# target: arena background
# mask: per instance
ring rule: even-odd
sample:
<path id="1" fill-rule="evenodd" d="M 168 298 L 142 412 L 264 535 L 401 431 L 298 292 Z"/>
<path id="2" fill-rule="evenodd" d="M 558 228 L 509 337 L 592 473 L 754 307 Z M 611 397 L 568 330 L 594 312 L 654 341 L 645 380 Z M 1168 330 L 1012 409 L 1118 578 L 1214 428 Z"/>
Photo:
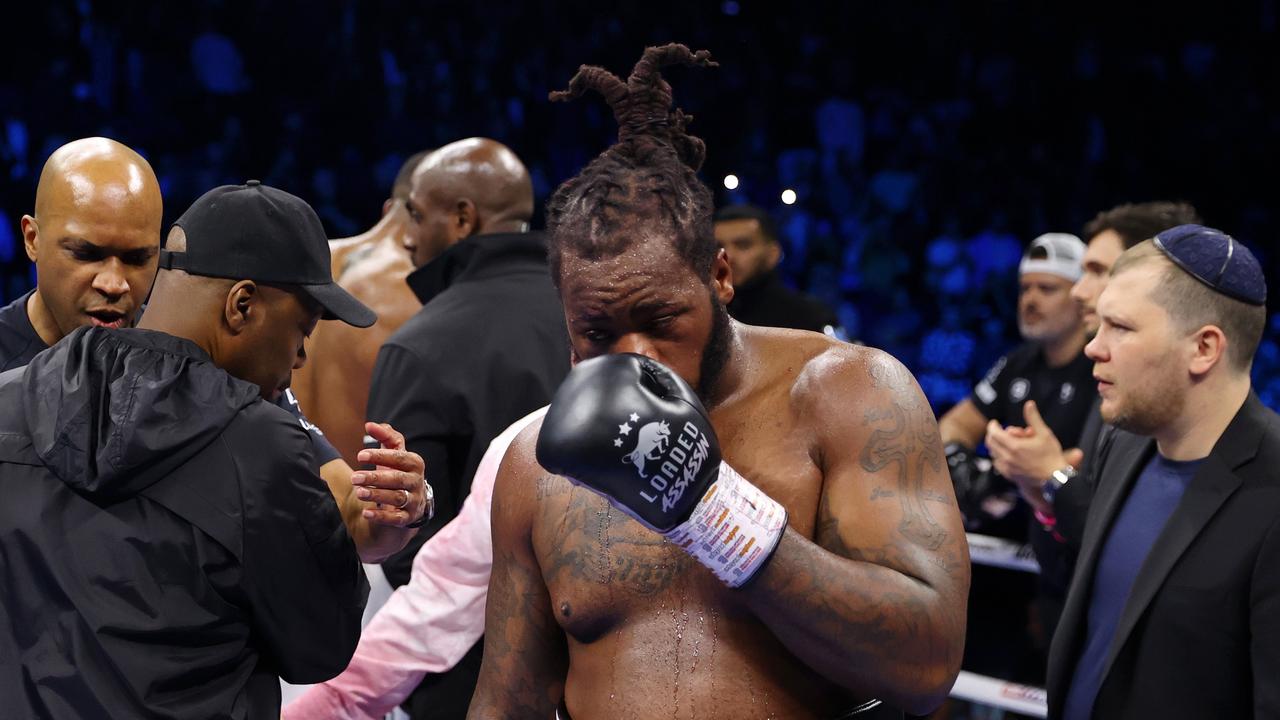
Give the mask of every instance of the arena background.
<path id="1" fill-rule="evenodd" d="M 1276 283 L 1275 225 L 1280 104 L 1277 0 L 1177 7 L 1156 3 L 693 2 L 541 3 L 277 2 L 92 3 L 82 0 L 9 6 L 0 107 L 0 300 L 11 300 L 35 283 L 18 232 L 19 217 L 30 210 L 41 162 L 57 145 L 76 137 L 102 133 L 135 147 L 150 159 L 162 181 L 166 226 L 198 195 L 215 185 L 257 178 L 300 195 L 314 204 L 333 238 L 354 234 L 373 224 L 399 164 L 412 152 L 476 134 L 499 139 L 521 154 L 533 173 L 539 202 L 611 141 L 613 123 L 598 98 L 552 106 L 545 93 L 563 87 L 580 62 L 627 72 L 645 45 L 675 40 L 714 52 L 719 70 L 670 70 L 678 104 L 696 117 L 691 129 L 707 141 L 709 157 L 703 176 L 722 202 L 749 200 L 775 211 L 786 233 L 785 276 L 837 308 L 850 335 L 891 352 L 912 367 L 939 412 L 961 397 L 994 359 L 1015 342 L 1016 263 L 1022 248 L 1041 231 L 1076 231 L 1097 211 L 1124 201 L 1179 199 L 1193 201 L 1207 221 L 1251 245 Z M 1263 402 L 1280 408 L 1280 318 L 1274 315 L 1254 368 Z M 740 179 L 733 192 L 722 181 L 729 173 Z M 795 204 L 780 201 L 784 189 L 795 191 Z"/>

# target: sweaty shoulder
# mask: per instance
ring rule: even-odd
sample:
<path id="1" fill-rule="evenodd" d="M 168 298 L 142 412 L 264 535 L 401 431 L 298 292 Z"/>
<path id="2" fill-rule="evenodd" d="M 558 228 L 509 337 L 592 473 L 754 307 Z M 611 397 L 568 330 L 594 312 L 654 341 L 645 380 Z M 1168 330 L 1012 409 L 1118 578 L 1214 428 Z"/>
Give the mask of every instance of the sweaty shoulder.
<path id="1" fill-rule="evenodd" d="M 781 383 L 787 386 L 793 403 L 800 409 L 808 409 L 840 398 L 846 392 L 864 391 L 876 387 L 892 385 L 901 389 L 914 386 L 914 379 L 906 368 L 888 353 L 874 348 L 843 342 L 819 333 L 775 328 L 751 328 L 756 355 L 765 359 L 763 366 L 767 368 L 766 377 L 762 379 L 765 385 Z"/>
<path id="2" fill-rule="evenodd" d="M 789 403 L 795 416 L 819 429 L 833 429 L 843 426 L 852 414 L 857 414 L 888 400 L 903 406 L 928 405 L 923 394 L 910 371 L 898 360 L 882 350 L 839 341 L 821 334 L 801 331 L 770 330 L 760 339 L 776 382 L 789 393 Z"/>
<path id="3" fill-rule="evenodd" d="M 494 486 L 492 510 L 495 526 L 505 526 L 505 530 L 518 532 L 530 528 L 537 496 L 539 484 L 548 473 L 536 461 L 536 445 L 543 419 L 538 417 L 531 422 L 512 440 L 501 461 Z"/>
<path id="4" fill-rule="evenodd" d="M 522 476 L 535 477 L 546 472 L 538 463 L 536 457 L 536 445 L 544 418 L 540 415 L 528 423 L 516 436 L 511 442 L 503 458 L 499 471 L 500 475 L 508 474 Z"/>

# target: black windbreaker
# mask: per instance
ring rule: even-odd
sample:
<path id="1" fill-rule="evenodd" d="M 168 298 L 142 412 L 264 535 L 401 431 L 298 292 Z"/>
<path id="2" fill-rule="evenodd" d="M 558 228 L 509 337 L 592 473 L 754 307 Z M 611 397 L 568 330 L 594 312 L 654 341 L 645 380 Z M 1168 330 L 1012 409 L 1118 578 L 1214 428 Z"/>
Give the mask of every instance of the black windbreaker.
<path id="1" fill-rule="evenodd" d="M 259 399 L 257 388 L 215 367 L 208 355 L 191 342 L 151 331 L 82 328 L 21 368 L 0 374 L 0 718 L 279 718 L 279 676 L 295 684 L 322 681 L 342 671 L 355 650 L 368 585 L 333 498 L 312 468 L 310 440 L 291 415 Z"/>

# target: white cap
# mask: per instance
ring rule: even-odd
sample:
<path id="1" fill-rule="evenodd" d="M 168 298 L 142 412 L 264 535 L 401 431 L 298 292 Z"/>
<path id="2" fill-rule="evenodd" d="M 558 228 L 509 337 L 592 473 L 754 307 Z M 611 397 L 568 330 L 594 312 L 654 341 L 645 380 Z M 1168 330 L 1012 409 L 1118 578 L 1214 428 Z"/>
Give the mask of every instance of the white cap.
<path id="1" fill-rule="evenodd" d="M 1082 275 L 1082 261 L 1087 245 L 1077 236 L 1066 233 L 1045 233 L 1036 238 L 1031 244 L 1021 261 L 1019 268 L 1019 275 L 1030 273 L 1045 273 L 1061 277 L 1073 282 L 1079 280 Z"/>

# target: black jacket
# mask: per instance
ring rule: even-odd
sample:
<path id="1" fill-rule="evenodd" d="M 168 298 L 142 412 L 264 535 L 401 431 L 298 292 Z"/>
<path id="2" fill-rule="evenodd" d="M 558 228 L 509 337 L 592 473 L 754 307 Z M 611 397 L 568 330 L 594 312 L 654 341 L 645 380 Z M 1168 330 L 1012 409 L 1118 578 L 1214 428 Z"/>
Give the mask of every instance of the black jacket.
<path id="1" fill-rule="evenodd" d="M 816 299 L 786 287 L 776 271 L 772 270 L 735 288 L 735 295 L 726 308 L 733 318 L 746 324 L 823 332 L 826 326 L 836 327 L 839 323 L 835 313 Z"/>
<path id="2" fill-rule="evenodd" d="M 295 683 L 318 682 L 340 673 L 353 654 L 368 586 L 331 494 L 312 469 L 309 438 L 289 414 L 259 399 L 257 388 L 215 367 L 206 353 L 188 341 L 151 331 L 81 328 L 24 367 L 0 375 L 0 522 L 0 716 L 20 718 L 156 717 L 175 718 L 277 718 L 280 707 L 279 677 Z"/>
<path id="3" fill-rule="evenodd" d="M 539 233 L 479 235 L 467 238 L 409 276 L 408 283 L 425 305 L 382 346 L 374 369 L 367 418 L 392 424 L 405 435 L 407 447 L 422 456 L 437 500 L 437 515 L 405 549 L 382 565 L 393 586 L 407 584 L 413 559 L 422 543 L 457 515 L 488 443 L 515 421 L 547 403 L 569 369 L 570 349 L 562 307 L 550 278 L 544 237 Z M 415 718 L 464 718 L 476 681 L 481 653 L 479 643 L 453 672 L 428 677 L 409 705 Z"/>
<path id="4" fill-rule="evenodd" d="M 1213 718 L 1280 718 L 1280 475 L 1280 418 L 1251 394 L 1199 469 L 1155 543 L 1134 582 L 1111 644 L 1092 717 L 1100 720 L 1138 718 L 1190 719 Z M 1094 467 L 1098 480 L 1078 563 L 1049 658 L 1048 687 L 1049 718 L 1060 718 L 1087 630 L 1090 596 L 1099 557 L 1113 524 L 1142 469 L 1155 452 L 1154 440 L 1109 428 L 1103 433 Z"/>

